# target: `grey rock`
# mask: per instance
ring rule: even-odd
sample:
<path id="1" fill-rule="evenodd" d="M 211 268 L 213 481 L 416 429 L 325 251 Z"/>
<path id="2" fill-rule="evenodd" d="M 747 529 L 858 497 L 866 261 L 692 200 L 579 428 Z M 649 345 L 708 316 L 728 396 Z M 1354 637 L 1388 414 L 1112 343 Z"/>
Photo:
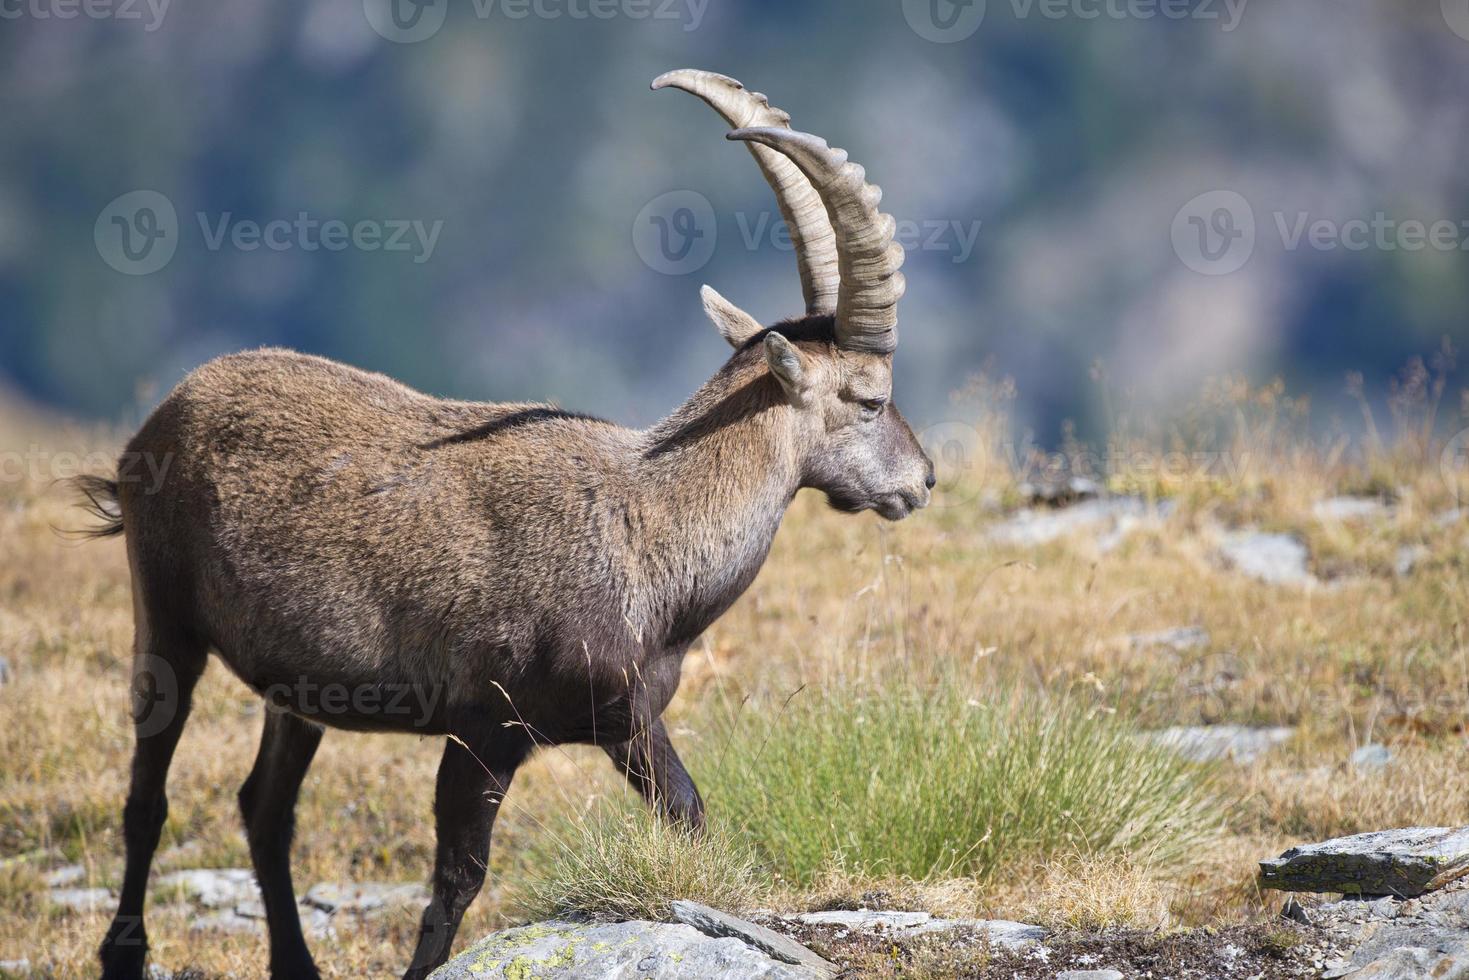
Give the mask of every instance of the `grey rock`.
<path id="1" fill-rule="evenodd" d="M 328 913 L 345 912 L 360 914 L 370 914 L 397 907 L 426 905 L 431 897 L 425 887 L 416 883 L 374 882 L 358 882 L 338 883 L 324 882 L 311 886 L 301 900 L 308 905 Z"/>
<path id="2" fill-rule="evenodd" d="M 1282 906 L 1281 913 L 1282 918 L 1308 926 L 1312 925 L 1312 920 L 1307 910 L 1293 897 L 1289 897 Z"/>
<path id="3" fill-rule="evenodd" d="M 1431 977 L 1435 980 L 1469 980 L 1469 942 L 1460 941 L 1446 951 L 1439 951 L 1417 947 L 1399 947 L 1346 976 L 1347 980 L 1420 980 Z"/>
<path id="4" fill-rule="evenodd" d="M 1128 637 L 1128 643 L 1134 651 L 1165 649 L 1180 652 L 1209 646 L 1211 639 L 1210 633 L 1202 627 L 1190 626 L 1132 635 Z"/>
<path id="5" fill-rule="evenodd" d="M 0 656 L 0 687 L 10 682 L 13 676 L 11 665 L 7 658 Z"/>
<path id="6" fill-rule="evenodd" d="M 837 967 L 794 940 L 775 931 L 698 903 L 679 900 L 671 903 L 673 915 L 679 921 L 715 938 L 729 937 L 738 939 L 782 962 L 805 967 L 816 976 L 834 976 L 838 971 Z"/>
<path id="7" fill-rule="evenodd" d="M 1447 955 L 1456 951 L 1461 955 L 1469 933 L 1469 892 L 1461 891 L 1442 896 L 1427 909 L 1419 908 L 1412 912 L 1402 911 L 1412 903 L 1397 903 L 1399 910 L 1391 919 L 1373 918 L 1359 932 L 1360 942 L 1350 959 L 1352 967 L 1360 968 L 1390 955 L 1394 949 L 1405 948 L 1423 949 L 1436 956 Z"/>
<path id="8" fill-rule="evenodd" d="M 1262 885 L 1288 891 L 1337 892 L 1345 894 L 1415 896 L 1439 887 L 1469 871 L 1469 828 L 1411 828 L 1361 834 L 1288 849 L 1278 858 L 1260 862 Z"/>
<path id="9" fill-rule="evenodd" d="M 233 868 L 229 869 L 193 869 L 171 872 L 160 877 L 158 885 L 168 888 L 181 888 L 192 901 L 209 908 L 232 907 L 239 903 L 256 900 L 259 895 L 252 870 Z"/>
<path id="10" fill-rule="evenodd" d="M 258 933 L 264 935 L 266 931 L 266 924 L 263 918 L 252 914 L 253 908 L 242 911 L 232 908 L 213 910 L 190 919 L 190 929 L 195 931 L 229 933 Z"/>
<path id="11" fill-rule="evenodd" d="M 60 888 L 49 891 L 50 901 L 56 905 L 79 911 L 104 910 L 112 904 L 113 897 L 110 891 L 104 888 Z"/>
<path id="12" fill-rule="evenodd" d="M 1466 512 L 1460 508 L 1454 508 L 1441 512 L 1433 517 L 1433 522 L 1440 527 L 1449 527 L 1463 520 Z"/>
<path id="13" fill-rule="evenodd" d="M 638 921 L 615 923 L 551 921 L 498 932 L 484 939 L 434 972 L 431 980 L 519 980 L 530 976 L 543 980 L 601 980 L 608 977 L 656 977 L 660 980 L 809 980 L 818 975 L 805 968 L 781 962 L 737 938 L 713 938 L 688 925 Z"/>
<path id="14" fill-rule="evenodd" d="M 795 920 L 807 925 L 839 927 L 855 931 L 911 931 L 930 924 L 935 920 L 929 913 L 921 912 L 855 910 L 833 910 L 804 913 L 795 916 Z"/>
<path id="15" fill-rule="evenodd" d="M 1423 545 L 1417 545 L 1406 545 L 1399 548 L 1395 556 L 1394 569 L 1395 575 L 1400 578 L 1410 577 L 1418 566 L 1432 555 L 1430 549 Z"/>
<path id="16" fill-rule="evenodd" d="M 1166 516 L 1169 507 L 1149 508 L 1145 500 L 1138 497 L 1111 497 L 1086 500 L 1073 506 L 1057 509 L 1026 509 L 990 528 L 986 536 L 994 543 L 1034 547 L 1049 543 L 1069 534 L 1086 531 L 1103 533 L 1103 550 L 1121 538 L 1143 526 L 1145 521 Z"/>
<path id="17" fill-rule="evenodd" d="M 72 885 L 82 880 L 86 873 L 85 867 L 79 864 L 72 864 L 55 869 L 45 875 L 44 882 L 49 888 L 60 888 Z"/>
<path id="18" fill-rule="evenodd" d="M 1124 975 L 1119 971 L 1108 969 L 1101 970 L 1077 970 L 1061 972 L 1056 975 L 1056 980 L 1124 980 Z"/>
<path id="19" fill-rule="evenodd" d="M 1252 764 L 1273 748 L 1289 740 L 1295 729 L 1287 727 L 1258 728 L 1235 725 L 1212 725 L 1210 726 L 1175 727 L 1148 733 L 1153 741 L 1195 762 L 1205 762 L 1228 760 L 1244 765 Z"/>
<path id="20" fill-rule="evenodd" d="M 1309 570 L 1309 553 L 1304 543 L 1293 535 L 1252 531 L 1243 531 L 1225 535 L 1219 546 L 1219 556 L 1227 566 L 1247 576 L 1268 584 L 1279 585 L 1308 585 L 1316 580 Z"/>
<path id="21" fill-rule="evenodd" d="M 1360 771 L 1377 771 L 1385 768 L 1392 762 L 1393 754 L 1389 748 L 1380 744 L 1369 743 L 1355 750 L 1351 757 L 1351 766 Z"/>
<path id="22" fill-rule="evenodd" d="M 1376 497 L 1337 496 L 1317 502 L 1313 508 L 1313 514 L 1319 521 L 1359 521 L 1384 518 L 1392 515 L 1392 508 Z"/>
<path id="23" fill-rule="evenodd" d="M 24 957 L 19 959 L 0 960 L 0 977 L 19 976 L 25 976 L 31 973 L 30 961 Z"/>
<path id="24" fill-rule="evenodd" d="M 846 911 L 840 910 L 799 914 L 793 919 L 805 925 L 837 927 L 854 932 L 881 932 L 908 936 L 958 930 L 973 931 L 995 945 L 1016 948 L 1042 939 L 1049 933 L 1040 926 L 1004 920 L 940 919 L 923 912 L 872 911 L 868 910 Z"/>
<path id="25" fill-rule="evenodd" d="M 266 934 L 266 919 L 263 903 L 257 899 L 252 899 L 228 908 L 214 910 L 192 917 L 189 928 L 196 931 L 214 931 L 232 933 L 253 933 Z M 303 931 L 310 938 L 329 938 L 335 935 L 333 914 L 298 901 L 298 912 Z"/>

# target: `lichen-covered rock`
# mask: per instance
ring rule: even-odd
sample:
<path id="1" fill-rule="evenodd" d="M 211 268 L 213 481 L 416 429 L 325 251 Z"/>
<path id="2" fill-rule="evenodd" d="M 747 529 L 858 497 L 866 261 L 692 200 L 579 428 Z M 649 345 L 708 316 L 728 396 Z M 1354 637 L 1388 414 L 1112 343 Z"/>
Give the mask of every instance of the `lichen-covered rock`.
<path id="1" fill-rule="evenodd" d="M 597 980 L 608 977 L 656 977 L 662 980 L 811 980 L 818 975 L 811 970 L 778 961 L 738 938 L 713 938 L 688 925 L 639 921 L 612 923 L 552 921 L 499 932 L 489 936 L 432 973 L 432 980 Z"/>
<path id="2" fill-rule="evenodd" d="M 1262 885 L 1288 891 L 1333 892 L 1355 895 L 1375 895 L 1418 896 L 1469 872 L 1469 827 L 1463 828 L 1412 828 L 1367 833 L 1291 848 L 1275 859 L 1260 862 Z"/>

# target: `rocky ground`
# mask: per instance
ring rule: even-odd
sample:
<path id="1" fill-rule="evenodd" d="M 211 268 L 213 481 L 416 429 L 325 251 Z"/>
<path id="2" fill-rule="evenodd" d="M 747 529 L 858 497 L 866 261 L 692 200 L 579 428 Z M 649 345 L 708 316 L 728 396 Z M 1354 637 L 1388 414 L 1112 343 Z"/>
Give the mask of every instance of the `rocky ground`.
<path id="1" fill-rule="evenodd" d="M 436 974 L 437 980 L 575 978 L 634 975 L 684 980 L 756 977 L 784 980 L 842 977 L 941 977 L 980 980 L 1208 980 L 1316 978 L 1323 980 L 1403 980 L 1469 978 L 1469 877 L 1469 829 L 1417 828 L 1355 836 L 1294 849 L 1262 863 L 1262 884 L 1302 889 L 1397 889 L 1398 896 L 1310 897 L 1287 902 L 1280 919 L 1224 928 L 1156 931 L 1054 932 L 1020 922 L 939 919 L 923 912 L 872 909 L 838 909 L 789 915 L 756 913 L 746 920 L 689 902 L 675 902 L 675 923 L 570 921 L 541 923 L 492 934 Z"/>

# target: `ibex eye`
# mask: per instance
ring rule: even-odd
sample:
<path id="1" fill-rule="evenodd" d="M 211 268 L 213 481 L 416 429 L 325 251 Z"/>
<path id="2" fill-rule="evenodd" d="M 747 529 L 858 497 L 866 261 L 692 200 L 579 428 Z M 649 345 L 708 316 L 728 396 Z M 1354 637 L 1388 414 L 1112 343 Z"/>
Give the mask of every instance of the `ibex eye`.
<path id="1" fill-rule="evenodd" d="M 883 409 L 886 399 L 869 399 L 861 402 L 861 407 L 868 416 L 875 415 Z"/>

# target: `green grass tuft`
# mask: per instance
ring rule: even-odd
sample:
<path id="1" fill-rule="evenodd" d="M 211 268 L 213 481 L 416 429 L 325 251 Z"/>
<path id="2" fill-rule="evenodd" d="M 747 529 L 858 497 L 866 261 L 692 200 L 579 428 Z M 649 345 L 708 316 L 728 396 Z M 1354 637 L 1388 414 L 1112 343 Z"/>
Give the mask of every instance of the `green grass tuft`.
<path id="1" fill-rule="evenodd" d="M 1154 868 L 1182 863 L 1193 846 L 1215 834 L 1221 815 L 1204 771 L 1138 739 L 1136 732 L 1107 715 L 1090 714 L 1065 701 L 990 695 L 972 699 L 964 686 L 945 684 L 932 694 L 838 692 L 795 697 L 783 711 L 742 716 L 733 738 L 749 749 L 733 761 L 699 770 L 713 810 L 741 823 L 763 859 L 787 880 L 805 884 L 835 868 L 846 874 L 932 879 L 953 874 L 989 879 L 1068 852 L 1141 856 Z"/>
<path id="2" fill-rule="evenodd" d="M 715 827 L 698 836 L 643 811 L 624 812 L 603 806 L 547 833 L 528 866 L 516 897 L 519 910 L 533 921 L 579 914 L 611 919 L 668 920 L 672 900 L 685 899 L 732 911 L 746 910 L 768 887 L 746 843 Z"/>

